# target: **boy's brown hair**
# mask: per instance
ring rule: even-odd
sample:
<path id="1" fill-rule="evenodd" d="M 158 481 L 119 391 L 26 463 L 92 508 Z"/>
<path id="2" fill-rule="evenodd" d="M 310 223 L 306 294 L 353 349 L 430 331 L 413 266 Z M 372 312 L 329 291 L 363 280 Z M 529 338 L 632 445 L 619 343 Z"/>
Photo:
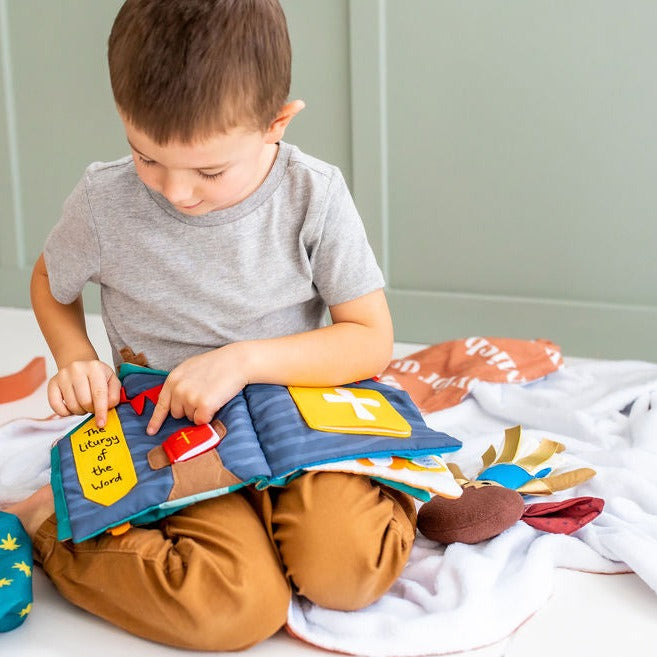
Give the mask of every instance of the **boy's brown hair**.
<path id="1" fill-rule="evenodd" d="M 160 145 L 174 140 L 192 142 L 238 127 L 265 131 L 287 100 L 290 84 L 291 50 L 285 17 L 278 0 L 127 0 L 118 13 L 109 38 L 108 57 L 111 83 L 116 103 L 124 118 Z"/>

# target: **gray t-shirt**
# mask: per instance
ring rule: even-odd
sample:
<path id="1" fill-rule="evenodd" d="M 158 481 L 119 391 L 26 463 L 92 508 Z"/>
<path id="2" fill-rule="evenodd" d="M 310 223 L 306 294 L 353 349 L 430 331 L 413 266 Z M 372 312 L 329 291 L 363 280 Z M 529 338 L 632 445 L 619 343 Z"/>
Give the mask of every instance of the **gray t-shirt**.
<path id="1" fill-rule="evenodd" d="M 102 313 L 116 365 L 121 362 L 119 351 L 126 346 L 145 355 L 152 367 L 170 370 L 186 358 L 235 341 L 283 336 L 317 328 L 323 324 L 326 307 L 349 301 L 384 286 L 383 277 L 365 235 L 364 228 L 339 169 L 300 152 L 297 147 L 281 142 L 277 157 L 265 181 L 253 194 L 235 206 L 196 217 L 181 214 L 162 196 L 146 187 L 139 179 L 130 156 L 111 163 L 92 163 L 65 203 L 62 216 L 47 239 L 44 254 L 52 293 L 61 304 L 74 302 L 88 280 L 101 286 Z"/>

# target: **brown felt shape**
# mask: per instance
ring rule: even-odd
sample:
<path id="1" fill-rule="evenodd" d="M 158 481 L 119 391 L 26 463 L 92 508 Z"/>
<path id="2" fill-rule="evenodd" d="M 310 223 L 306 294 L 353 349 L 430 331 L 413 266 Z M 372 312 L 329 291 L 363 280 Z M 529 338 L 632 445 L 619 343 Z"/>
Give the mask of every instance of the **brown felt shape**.
<path id="1" fill-rule="evenodd" d="M 437 496 L 422 506 L 419 511 L 417 525 L 420 532 L 427 538 L 445 544 L 457 542 L 474 544 L 496 536 L 519 520 L 523 516 L 524 502 L 522 497 L 517 491 L 504 487 L 488 485 L 479 487 L 466 487 L 459 499 L 449 499 Z"/>
<path id="2" fill-rule="evenodd" d="M 171 464 L 174 484 L 167 500 L 175 500 L 199 493 L 241 483 L 241 480 L 225 467 L 216 450 L 212 449 L 191 459 Z"/>
<path id="3" fill-rule="evenodd" d="M 147 458 L 150 467 L 154 470 L 158 470 L 167 467 L 171 465 L 169 458 L 161 444 L 148 451 Z"/>

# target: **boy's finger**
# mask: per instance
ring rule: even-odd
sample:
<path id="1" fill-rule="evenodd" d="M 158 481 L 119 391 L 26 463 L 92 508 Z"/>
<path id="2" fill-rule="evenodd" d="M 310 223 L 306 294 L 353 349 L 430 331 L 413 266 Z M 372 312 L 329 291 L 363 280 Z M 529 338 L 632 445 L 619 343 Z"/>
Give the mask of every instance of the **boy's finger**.
<path id="1" fill-rule="evenodd" d="M 148 435 L 153 435 L 158 432 L 169 412 L 170 406 L 170 396 L 165 385 L 160 392 L 157 404 L 149 421 L 146 431 Z"/>
<path id="2" fill-rule="evenodd" d="M 47 391 L 48 401 L 53 411 L 58 415 L 63 417 L 71 415 L 71 413 L 64 403 L 62 392 L 57 384 L 52 379 L 48 385 Z"/>
<path id="3" fill-rule="evenodd" d="M 78 388 L 74 384 L 66 383 L 63 385 L 59 386 L 62 397 L 62 402 L 65 406 L 70 414 L 83 415 L 89 412 L 90 402 L 90 396 L 84 406 L 83 406 L 80 400 L 82 396 Z M 88 388 L 87 388 L 84 394 L 89 395 Z"/>
<path id="4" fill-rule="evenodd" d="M 197 425 L 204 424 L 209 424 L 214 416 L 215 411 L 208 406 L 199 406 L 194 410 L 193 415 L 190 419 L 193 423 Z"/>
<path id="5" fill-rule="evenodd" d="M 108 382 L 101 373 L 89 376 L 89 383 L 92 399 L 92 404 L 95 415 L 96 424 L 99 428 L 103 428 L 106 424 L 108 407 Z"/>
<path id="6" fill-rule="evenodd" d="M 108 408 L 114 408 L 120 403 L 120 399 L 121 383 L 114 373 L 112 372 L 109 379 L 108 384 Z"/>

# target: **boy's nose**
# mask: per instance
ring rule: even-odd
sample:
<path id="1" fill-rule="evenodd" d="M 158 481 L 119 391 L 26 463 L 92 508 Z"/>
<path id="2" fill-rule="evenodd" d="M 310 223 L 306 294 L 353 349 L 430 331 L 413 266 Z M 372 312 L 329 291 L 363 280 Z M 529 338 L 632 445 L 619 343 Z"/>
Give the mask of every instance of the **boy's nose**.
<path id="1" fill-rule="evenodd" d="M 183 205 L 193 197 L 193 186 L 184 180 L 184 176 L 168 173 L 162 181 L 161 192 L 167 199 L 171 203 L 175 205 Z"/>

